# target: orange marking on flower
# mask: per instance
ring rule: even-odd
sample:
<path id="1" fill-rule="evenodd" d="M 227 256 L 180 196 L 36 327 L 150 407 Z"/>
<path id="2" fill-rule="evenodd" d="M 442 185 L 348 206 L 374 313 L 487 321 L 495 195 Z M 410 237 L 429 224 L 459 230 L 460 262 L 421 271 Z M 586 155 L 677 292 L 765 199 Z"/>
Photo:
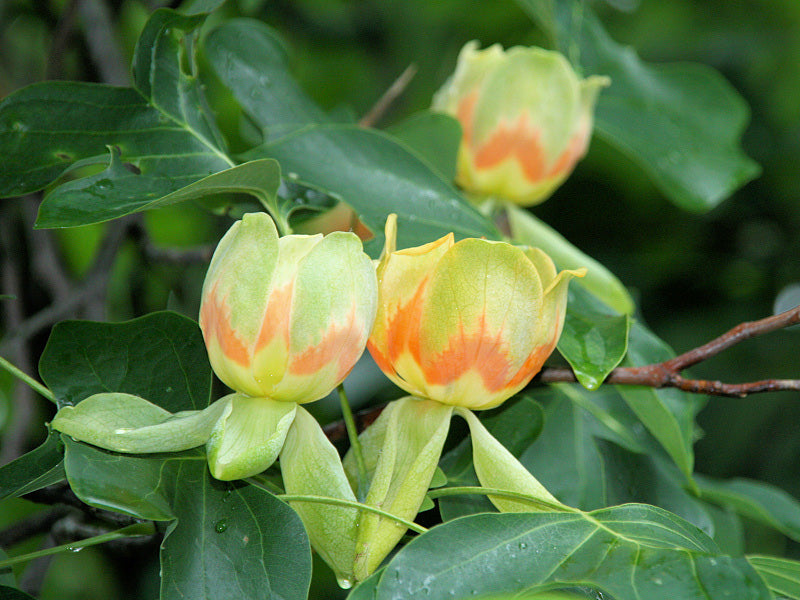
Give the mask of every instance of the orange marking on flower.
<path id="1" fill-rule="evenodd" d="M 200 316 L 200 322 L 207 343 L 210 347 L 211 340 L 216 339 L 225 357 L 245 367 L 249 367 L 251 358 L 246 345 L 242 341 L 232 327 L 230 321 L 230 308 L 225 299 L 219 300 L 216 293 L 218 284 L 214 284 L 203 304 Z"/>
<path id="2" fill-rule="evenodd" d="M 420 319 L 425 293 L 430 277 L 424 277 L 411 299 L 404 306 L 398 306 L 392 315 L 386 329 L 386 343 L 389 359 L 393 363 L 407 348 L 416 362 L 420 362 L 420 341 L 419 337 Z"/>
<path id="3" fill-rule="evenodd" d="M 471 145 L 472 139 L 472 121 L 475 108 L 478 98 L 478 92 L 476 90 L 462 98 L 458 105 L 456 116 L 462 127 L 464 141 L 467 145 Z"/>
<path id="4" fill-rule="evenodd" d="M 557 344 L 560 332 L 557 327 L 550 342 L 535 348 L 525 361 L 519 370 L 509 382 L 509 387 L 515 387 L 519 385 L 527 383 L 534 375 L 540 371 L 544 363 L 554 350 Z M 560 320 L 560 311 L 557 311 L 554 321 L 557 324 Z"/>
<path id="5" fill-rule="evenodd" d="M 477 331 L 466 335 L 461 324 L 458 335 L 451 337 L 445 350 L 430 360 L 426 360 L 423 369 L 427 382 L 436 385 L 447 385 L 457 380 L 469 371 L 474 370 L 480 375 L 486 389 L 491 392 L 497 392 L 507 387 L 511 366 L 511 360 L 507 346 L 502 338 L 502 331 L 492 335 L 486 331 L 485 317 L 481 317 Z"/>
<path id="6" fill-rule="evenodd" d="M 254 352 L 258 352 L 272 341 L 276 335 L 281 334 L 288 348 L 289 341 L 289 329 L 294 279 L 281 288 L 273 290 L 268 300 L 255 346 Z"/>
<path id="7" fill-rule="evenodd" d="M 545 175 L 546 156 L 539 142 L 539 134 L 529 126 L 527 114 L 522 114 L 515 124 L 500 123 L 488 138 L 476 148 L 475 159 L 475 166 L 480 169 L 489 169 L 511 158 L 516 159 L 527 179 L 532 182 L 540 181 Z"/>
<path id="8" fill-rule="evenodd" d="M 356 319 L 356 308 L 354 304 L 344 326 L 332 323 L 318 345 L 309 347 L 293 359 L 289 367 L 291 373 L 297 375 L 310 375 L 318 372 L 334 361 L 338 363 L 336 378 L 343 379 L 350 371 L 359 357 L 362 348 L 360 343 L 364 330 L 363 324 Z"/>
<path id="9" fill-rule="evenodd" d="M 558 158 L 554 165 L 550 169 L 547 173 L 547 177 L 554 177 L 571 171 L 575 165 L 585 152 L 587 139 L 586 132 L 582 130 L 576 133 L 571 139 L 567 147 Z"/>

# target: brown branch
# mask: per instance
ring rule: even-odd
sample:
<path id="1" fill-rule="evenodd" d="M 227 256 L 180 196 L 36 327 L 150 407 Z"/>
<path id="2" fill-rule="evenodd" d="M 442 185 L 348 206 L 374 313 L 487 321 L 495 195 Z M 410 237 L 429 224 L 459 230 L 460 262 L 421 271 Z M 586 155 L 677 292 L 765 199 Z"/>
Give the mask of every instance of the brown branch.
<path id="1" fill-rule="evenodd" d="M 416 65 L 411 63 L 403 72 L 392 84 L 377 101 L 364 117 L 360 118 L 359 125 L 363 127 L 372 127 L 380 120 L 391 105 L 403 92 L 415 75 L 417 71 Z"/>
<path id="2" fill-rule="evenodd" d="M 688 392 L 727 397 L 743 397 L 755 393 L 774 391 L 800 391 L 800 380 L 771 379 L 752 382 L 735 384 L 712 380 L 687 379 L 680 375 L 681 371 L 697 364 L 743 341 L 783 328 L 800 323 L 800 305 L 785 312 L 756 321 L 743 323 L 707 343 L 664 362 L 638 367 L 619 367 L 613 370 L 603 382 L 607 384 L 636 385 L 657 388 L 673 387 Z M 571 369 L 547 367 L 542 370 L 537 379 L 544 383 L 561 382 L 573 382 L 578 381 Z"/>

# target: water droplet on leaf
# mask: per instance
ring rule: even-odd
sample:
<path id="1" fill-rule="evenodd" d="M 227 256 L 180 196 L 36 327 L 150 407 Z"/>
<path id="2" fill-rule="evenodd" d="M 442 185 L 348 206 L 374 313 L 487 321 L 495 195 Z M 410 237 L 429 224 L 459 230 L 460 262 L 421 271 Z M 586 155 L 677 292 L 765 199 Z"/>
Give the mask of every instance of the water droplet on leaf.
<path id="1" fill-rule="evenodd" d="M 215 530 L 217 533 L 221 533 L 225 532 L 228 526 L 227 522 L 225 519 L 221 519 L 215 523 Z"/>

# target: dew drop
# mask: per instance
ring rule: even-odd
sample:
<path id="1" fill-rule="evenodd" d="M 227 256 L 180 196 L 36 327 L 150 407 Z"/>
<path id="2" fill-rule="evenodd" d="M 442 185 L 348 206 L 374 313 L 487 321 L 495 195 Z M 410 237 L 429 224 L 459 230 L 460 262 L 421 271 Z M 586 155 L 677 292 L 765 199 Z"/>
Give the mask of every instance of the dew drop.
<path id="1" fill-rule="evenodd" d="M 659 578 L 655 578 L 652 582 L 656 585 L 663 585 L 663 580 Z"/>
<path id="2" fill-rule="evenodd" d="M 353 585 L 353 581 L 350 579 L 346 577 L 337 577 L 337 582 L 339 586 L 343 589 L 350 589 Z"/>
<path id="3" fill-rule="evenodd" d="M 519 549 L 522 550 L 526 549 L 528 547 L 527 543 L 523 542 L 520 542 L 519 545 Z"/>
<path id="4" fill-rule="evenodd" d="M 216 533 L 221 533 L 225 532 L 228 526 L 227 521 L 224 519 L 219 519 L 214 526 Z"/>
<path id="5" fill-rule="evenodd" d="M 81 547 L 73 547 L 71 546 L 67 548 L 69 552 L 76 553 L 80 552 L 83 548 Z"/>

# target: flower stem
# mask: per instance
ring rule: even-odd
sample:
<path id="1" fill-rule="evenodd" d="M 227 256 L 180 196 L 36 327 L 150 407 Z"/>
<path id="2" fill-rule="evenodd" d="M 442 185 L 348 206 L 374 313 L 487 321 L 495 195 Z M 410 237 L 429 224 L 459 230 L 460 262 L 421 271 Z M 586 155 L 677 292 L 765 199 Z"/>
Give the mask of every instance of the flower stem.
<path id="1" fill-rule="evenodd" d="M 28 375 L 4 358 L 0 356 L 0 366 L 21 380 L 41 395 L 52 402 L 56 402 L 54 394 L 46 387 Z"/>
<path id="2" fill-rule="evenodd" d="M 544 510 L 556 512 L 572 512 L 577 510 L 565 505 L 551 503 L 529 495 L 512 491 L 474 486 L 464 486 L 460 487 L 452 487 L 433 489 L 428 491 L 428 496 L 432 499 L 448 496 L 459 495 L 489 495 L 522 501 L 541 508 Z"/>
<path id="3" fill-rule="evenodd" d="M 363 503 L 342 499 L 322 496 L 306 495 L 296 495 L 280 494 L 275 496 L 286 503 L 297 502 L 304 502 L 326 504 L 346 507 L 373 513 L 396 522 L 411 530 L 421 534 L 426 532 L 427 528 L 372 506 Z"/>
<path id="4" fill-rule="evenodd" d="M 151 523 L 137 523 L 118 530 L 95 536 L 74 542 L 37 551 L 0 561 L 0 569 L 4 569 L 15 564 L 27 562 L 41 557 L 56 554 L 67 551 L 76 552 L 83 548 L 92 546 L 122 538 L 154 535 L 156 533 L 155 526 Z"/>
<path id="5" fill-rule="evenodd" d="M 343 384 L 339 384 L 338 391 L 342 413 L 349 439 L 351 448 L 355 458 L 356 462 L 358 478 L 358 485 L 357 496 L 360 502 L 364 501 L 366 497 L 368 485 L 366 465 L 364 460 L 362 448 L 358 435 L 357 427 L 355 422 Z"/>

